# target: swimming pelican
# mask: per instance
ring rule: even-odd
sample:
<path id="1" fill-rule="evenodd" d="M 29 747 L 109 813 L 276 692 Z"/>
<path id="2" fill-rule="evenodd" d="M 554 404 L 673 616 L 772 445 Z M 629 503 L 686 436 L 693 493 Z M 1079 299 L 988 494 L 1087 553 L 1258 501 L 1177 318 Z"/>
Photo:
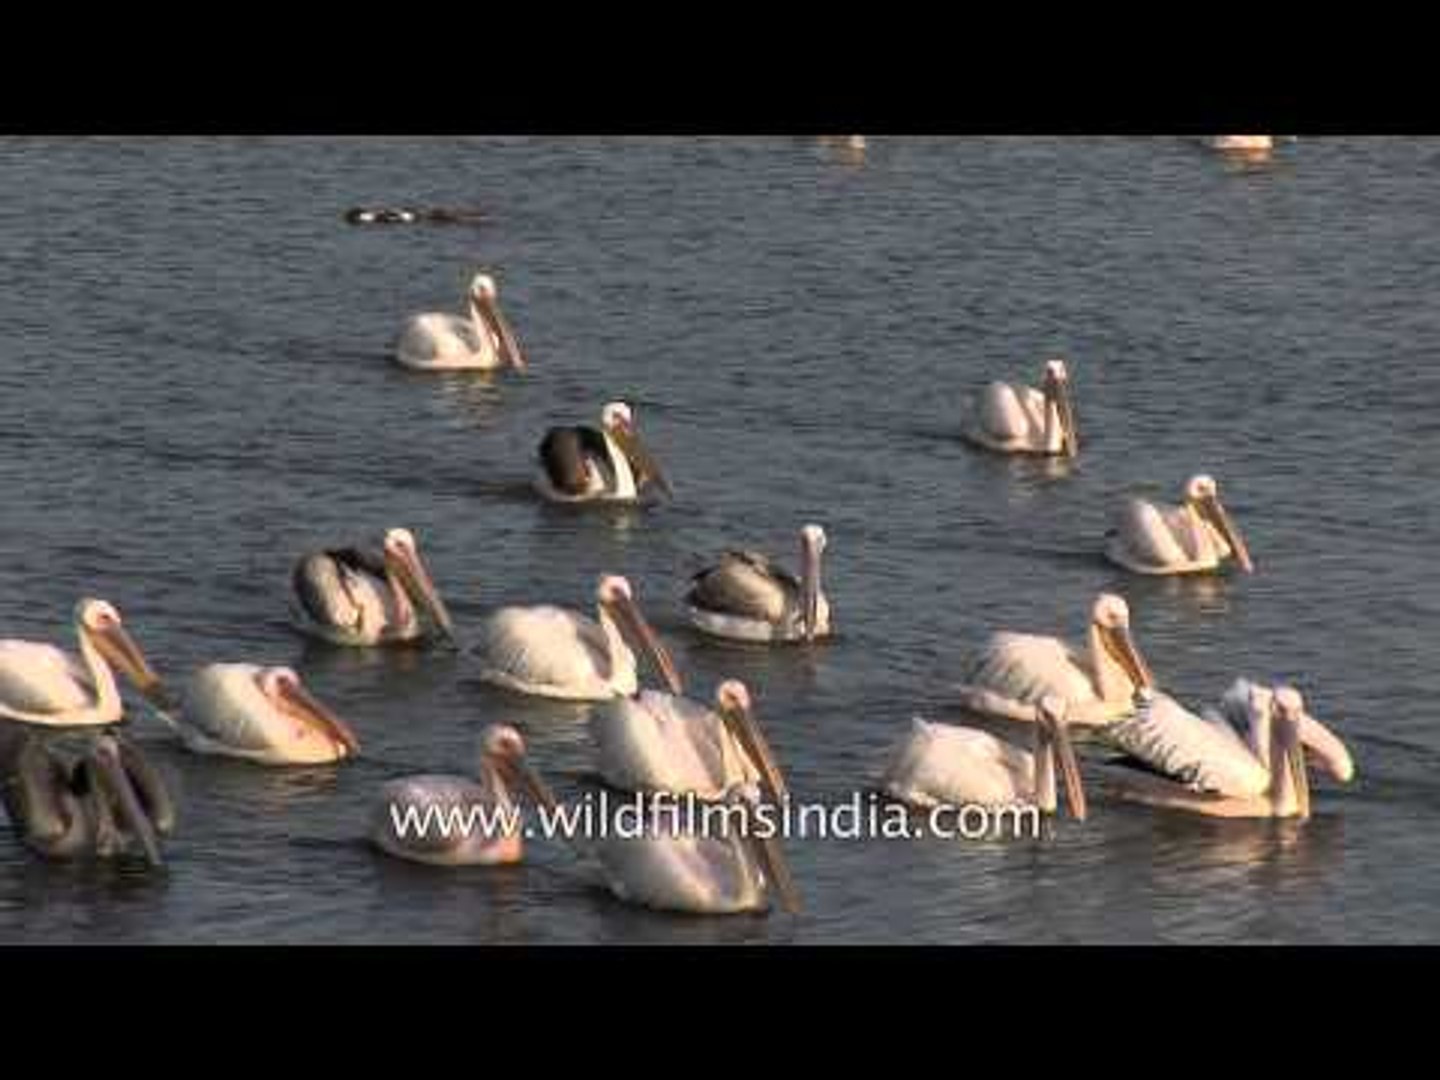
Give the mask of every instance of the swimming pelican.
<path id="1" fill-rule="evenodd" d="M 363 646 L 416 641 L 426 635 L 418 613 L 426 613 L 437 631 L 454 645 L 454 629 L 448 612 L 421 557 L 413 534 L 408 529 L 392 528 L 385 534 L 381 553 L 355 548 L 333 549 L 308 554 L 298 562 L 291 577 L 295 595 L 291 613 L 300 631 L 338 645 Z"/>
<path id="2" fill-rule="evenodd" d="M 717 687 L 715 712 L 683 697 L 646 690 L 635 697 L 618 698 L 599 707 L 590 724 L 598 750 L 599 773 L 613 787 L 630 791 L 690 794 L 702 799 L 721 799 L 732 789 L 756 786 L 762 776 L 781 800 L 788 794 L 781 772 L 755 719 L 751 696 L 743 683 L 731 679 Z"/>
<path id="3" fill-rule="evenodd" d="M 1274 137 L 1270 135 L 1221 135 L 1207 137 L 1206 142 L 1211 149 L 1223 152 L 1259 156 L 1267 155 L 1272 151 L 1274 144 Z"/>
<path id="4" fill-rule="evenodd" d="M 883 791 L 902 802 L 927 809 L 940 804 L 996 807 L 1030 805 L 1046 813 L 1055 813 L 1058 805 L 1055 779 L 1057 760 L 1071 814 L 1080 821 L 1086 819 L 1086 803 L 1078 763 L 1067 731 L 1065 701 L 1049 694 L 1039 701 L 1032 753 L 978 729 L 926 722 L 915 717 L 910 733 L 893 754 L 882 781 Z"/>
<path id="5" fill-rule="evenodd" d="M 998 452 L 1073 457 L 1079 453 L 1078 432 L 1067 367 L 1062 359 L 1047 362 L 1041 390 L 995 381 L 987 386 L 972 409 L 972 414 L 962 427 L 962 434 L 976 444 Z"/>
<path id="6" fill-rule="evenodd" d="M 154 867 L 163 863 L 159 839 L 173 832 L 175 821 L 174 805 L 161 779 L 137 748 L 107 730 L 83 737 L 78 745 L 66 745 L 61 736 L 8 726 L 0 734 L 0 795 L 11 823 L 27 846 L 47 858 L 115 858 L 138 852 Z"/>
<path id="7" fill-rule="evenodd" d="M 494 277 L 481 273 L 474 276 L 468 291 L 469 318 L 440 313 L 427 313 L 411 317 L 399 339 L 395 359 L 403 366 L 418 370 L 493 370 L 503 365 L 522 370 L 527 362 L 510 326 L 498 304 L 498 291 Z"/>
<path id="8" fill-rule="evenodd" d="M 558 502 L 636 501 L 647 484 L 653 482 L 668 496 L 673 497 L 673 488 L 636 430 L 633 410 L 624 402 L 612 402 L 603 407 L 600 429 L 584 426 L 551 428 L 545 435 L 538 450 L 540 470 L 535 486 L 545 498 Z"/>
<path id="9" fill-rule="evenodd" d="M 1195 785 L 1149 773 L 1136 772 L 1112 779 L 1108 789 L 1117 797 L 1165 809 L 1181 810 L 1214 817 L 1247 818 L 1295 817 L 1305 821 L 1311 814 L 1311 798 L 1307 763 L 1301 729 L 1305 716 L 1303 698 L 1293 688 L 1281 687 L 1266 699 L 1253 695 L 1249 750 L 1255 754 L 1255 763 L 1262 768 L 1266 780 L 1258 793 L 1235 794 L 1199 789 Z"/>
<path id="10" fill-rule="evenodd" d="M 347 724 L 307 691 L 298 675 L 289 668 L 240 663 L 216 663 L 201 668 L 184 687 L 176 715 L 164 714 L 176 729 L 186 747 L 197 753 L 241 758 L 264 765 L 317 764 L 336 762 L 359 752 L 359 743 Z"/>
<path id="11" fill-rule="evenodd" d="M 522 788 L 553 813 L 557 805 L 551 792 L 527 760 L 525 744 L 519 732 L 508 725 L 491 725 L 483 732 L 477 779 L 445 775 L 419 775 L 385 783 L 374 813 L 371 834 L 372 842 L 387 854 L 410 861 L 446 866 L 511 864 L 522 861 L 524 852 L 523 828 L 513 791 Z"/>
<path id="12" fill-rule="evenodd" d="M 627 635 L 650 656 L 675 694 L 682 693 L 682 682 L 671 656 L 640 611 L 628 582 L 622 576 L 602 576 L 597 589 L 597 620 L 593 620 L 569 610 L 552 606 L 510 607 L 497 610 L 481 625 L 481 679 L 520 693 L 559 699 L 590 701 L 633 695 L 639 689 L 635 657 L 625 640 Z"/>
<path id="13" fill-rule="evenodd" d="M 1218 495 L 1218 485 L 1212 477 L 1200 474 L 1189 481 L 1185 490 L 1185 502 L 1179 506 L 1165 506 L 1138 499 L 1128 500 L 1114 528 L 1107 534 L 1106 557 L 1112 562 L 1138 573 L 1150 575 L 1174 575 L 1218 571 L 1225 560 L 1233 558 L 1247 574 L 1255 569 L 1246 544 Z"/>
<path id="14" fill-rule="evenodd" d="M 74 608 L 74 621 L 80 653 L 79 659 L 52 645 L 19 640 L 0 640 L 0 718 L 31 724 L 68 727 L 108 725 L 121 721 L 124 706 L 111 665 L 127 677 L 142 694 L 153 700 L 164 693 L 161 682 L 123 626 L 120 614 L 111 604 L 95 599 L 83 599 Z"/>
<path id="15" fill-rule="evenodd" d="M 1069 725 L 1102 725 L 1131 714 L 1136 687 L 1154 688 L 1154 680 L 1132 637 L 1128 604 L 1115 594 L 1101 594 L 1093 604 L 1085 654 L 1054 637 L 1004 632 L 993 635 L 958 691 L 962 705 L 984 715 L 1029 722 L 1036 719 L 1036 706 L 1045 695 L 1052 694 L 1064 701 Z"/>
<path id="16" fill-rule="evenodd" d="M 1271 765 L 1272 716 L 1282 694 L 1289 703 L 1300 702 L 1295 718 L 1300 744 L 1320 766 L 1344 783 L 1354 776 L 1354 765 L 1347 748 L 1327 727 L 1304 711 L 1303 700 L 1294 688 L 1271 689 L 1241 678 L 1223 696 L 1220 710 L 1207 710 L 1196 716 L 1167 695 L 1142 690 L 1133 716 L 1106 727 L 1104 739 L 1155 771 L 1192 790 L 1235 798 L 1259 798 L 1271 788 L 1273 777 Z"/>
<path id="17" fill-rule="evenodd" d="M 811 640 L 830 635 L 830 606 L 821 589 L 821 558 L 828 541 L 823 527 L 811 523 L 801 530 L 801 576 L 799 580 L 761 554 L 748 551 L 726 551 L 718 563 L 697 573 L 685 598 L 687 614 L 695 628 L 717 637 L 752 642 Z"/>

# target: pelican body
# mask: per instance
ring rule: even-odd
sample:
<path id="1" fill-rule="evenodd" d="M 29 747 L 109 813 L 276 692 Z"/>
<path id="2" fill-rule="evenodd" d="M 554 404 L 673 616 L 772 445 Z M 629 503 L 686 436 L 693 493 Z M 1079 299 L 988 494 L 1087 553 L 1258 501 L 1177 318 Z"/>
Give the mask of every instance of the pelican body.
<path id="1" fill-rule="evenodd" d="M 1354 764 L 1347 748 L 1326 726 L 1305 711 L 1302 697 L 1292 688 L 1271 689 L 1241 678 L 1224 695 L 1219 709 L 1193 714 L 1167 695 L 1143 690 L 1134 715 L 1104 729 L 1105 740 L 1150 768 L 1190 791 L 1242 799 L 1259 798 L 1271 790 L 1274 780 L 1272 745 L 1275 713 L 1283 699 L 1293 716 L 1300 747 L 1316 764 L 1344 783 L 1354 778 Z M 1299 700 L 1298 710 L 1289 707 Z"/>
<path id="2" fill-rule="evenodd" d="M 685 598 L 686 612 L 693 626 L 706 634 L 731 640 L 750 642 L 779 642 L 810 641 L 831 634 L 830 605 L 821 588 L 821 560 L 828 541 L 821 525 L 806 525 L 801 534 L 801 577 L 797 578 L 761 554 L 748 551 L 726 551 L 717 563 L 695 575 Z"/>
<path id="3" fill-rule="evenodd" d="M 1113 782 L 1111 790 L 1117 797 L 1161 808 L 1225 818 L 1309 818 L 1311 811 L 1311 794 L 1302 726 L 1306 718 L 1302 696 L 1292 688 L 1282 687 L 1272 693 L 1249 693 L 1251 721 L 1245 746 L 1264 773 L 1265 781 L 1258 791 L 1243 793 L 1208 790 L 1197 785 L 1149 773 L 1132 773 Z"/>
<path id="4" fill-rule="evenodd" d="M 1219 572 L 1225 562 L 1233 560 L 1248 574 L 1255 568 L 1244 540 L 1218 495 L 1218 485 L 1213 478 L 1200 474 L 1187 483 L 1184 502 L 1178 506 L 1165 506 L 1138 499 L 1129 500 L 1107 539 L 1106 556 L 1112 562 L 1135 572 L 1153 576 Z"/>
<path id="5" fill-rule="evenodd" d="M 454 628 L 447 609 L 421 557 L 413 533 L 397 527 L 386 532 L 380 553 L 358 548 L 332 549 L 308 554 L 298 561 L 291 576 L 294 595 L 291 613 L 296 627 L 303 633 L 341 646 L 366 646 L 416 642 L 426 637 L 429 630 L 422 620 L 422 613 L 436 632 L 454 644 Z"/>
<path id="6" fill-rule="evenodd" d="M 1207 137 L 1206 143 L 1211 149 L 1226 153 L 1250 156 L 1267 156 L 1274 148 L 1274 135 L 1219 135 Z"/>
<path id="7" fill-rule="evenodd" d="M 515 792 L 522 790 L 553 812 L 557 804 L 547 786 L 527 761 L 524 740 L 513 727 L 494 724 L 484 731 L 477 778 L 442 775 L 422 775 L 391 781 L 383 786 L 372 818 L 371 840 L 380 850 L 396 858 L 438 866 L 497 865 L 519 863 L 524 857 L 524 840 Z"/>
<path id="8" fill-rule="evenodd" d="M 1047 814 L 1057 811 L 1056 777 L 1057 759 L 1072 815 L 1082 821 L 1086 816 L 1086 803 L 1078 764 L 1065 721 L 1065 703 L 1051 695 L 1040 700 L 1032 753 L 978 729 L 931 723 L 915 717 L 909 735 L 894 751 L 882 781 L 883 791 L 908 805 L 929 808 L 939 805 L 1001 807 L 1032 806 Z"/>
<path id="9" fill-rule="evenodd" d="M 594 502 L 637 502 L 647 484 L 654 483 L 668 496 L 674 497 L 668 480 L 636 429 L 633 410 L 624 402 L 612 402 L 603 408 L 599 428 L 584 426 L 550 428 L 538 448 L 539 472 L 535 484 L 540 493 L 551 501 L 565 503 Z"/>
<path id="10" fill-rule="evenodd" d="M 639 687 L 635 655 L 624 638 L 629 637 L 654 660 L 673 692 L 680 693 L 683 685 L 672 658 L 635 603 L 631 587 L 623 577 L 605 576 L 597 588 L 597 618 L 593 620 L 571 610 L 550 606 L 500 608 L 483 622 L 479 647 L 482 679 L 518 693 L 565 700 L 596 701 L 635 694 Z"/>
<path id="11" fill-rule="evenodd" d="M 312 765 L 339 762 L 359 752 L 359 742 L 346 723 L 309 693 L 293 669 L 242 663 L 217 663 L 201 668 L 185 685 L 176 716 L 168 716 L 187 748 L 197 753 L 239 758 L 265 765 Z"/>
<path id="12" fill-rule="evenodd" d="M 473 278 L 467 294 L 468 314 L 464 317 L 441 313 L 427 313 L 412 317 L 402 332 L 396 348 L 395 359 L 400 365 L 415 370 L 431 371 L 476 370 L 490 371 L 505 367 L 524 369 L 526 362 L 515 335 L 498 304 L 498 289 L 492 276 L 481 273 Z"/>
<path id="13" fill-rule="evenodd" d="M 76 745 L 66 745 L 64 736 L 13 727 L 0 731 L 0 795 L 10 822 L 28 848 L 47 858 L 61 860 L 84 858 L 108 859 L 139 855 L 154 867 L 163 863 L 159 840 L 174 831 L 175 809 L 163 781 L 138 749 L 107 729 L 84 735 Z"/>
<path id="14" fill-rule="evenodd" d="M 607 784 L 626 791 L 692 794 L 701 799 L 718 800 L 734 789 L 756 791 L 763 775 L 782 800 L 786 794 L 785 783 L 768 745 L 755 720 L 751 696 L 743 683 L 732 679 L 718 686 L 714 711 L 683 697 L 651 691 L 609 701 L 596 710 L 590 728 L 597 747 L 600 774 Z"/>
<path id="15" fill-rule="evenodd" d="M 123 718 L 124 706 L 115 675 L 116 668 L 141 692 L 151 698 L 164 692 L 160 681 L 123 625 L 118 610 L 102 600 L 84 599 L 75 606 L 74 621 L 79 649 L 79 658 L 52 645 L 19 640 L 0 640 L 0 718 L 28 724 L 59 727 L 103 726 L 117 723 Z"/>
<path id="16" fill-rule="evenodd" d="M 1041 389 L 999 382 L 991 382 L 979 396 L 961 430 L 968 440 L 982 447 L 1001 453 L 1072 457 L 1079 453 L 1078 432 L 1067 367 L 1062 360 L 1052 360 L 1046 366 Z"/>
<path id="17" fill-rule="evenodd" d="M 1037 707 L 1043 696 L 1053 695 L 1064 703 L 1069 725 L 1101 726 L 1133 713 L 1135 689 L 1154 686 L 1153 678 L 1131 635 L 1129 607 L 1121 597 L 1103 593 L 1093 605 L 1085 650 L 1077 649 L 1054 637 L 1004 632 L 993 635 L 957 692 L 962 706 L 991 717 L 1029 722 L 1037 719 Z"/>

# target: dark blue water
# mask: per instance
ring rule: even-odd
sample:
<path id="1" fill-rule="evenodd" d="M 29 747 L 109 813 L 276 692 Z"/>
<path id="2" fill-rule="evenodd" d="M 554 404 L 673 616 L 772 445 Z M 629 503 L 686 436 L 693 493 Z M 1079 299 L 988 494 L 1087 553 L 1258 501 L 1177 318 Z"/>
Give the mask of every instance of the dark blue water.
<path id="1" fill-rule="evenodd" d="M 143 713 L 131 731 L 177 786 L 183 814 L 165 874 L 46 865 L 0 834 L 0 941 L 522 942 L 1435 941 L 1440 935 L 1440 871 L 1430 830 L 1439 824 L 1440 591 L 1433 581 L 1440 478 L 1440 142 L 1408 139 L 1301 139 L 1263 166 L 1234 166 L 1181 139 L 871 139 L 863 158 L 805 139 L 0 140 L 0 635 L 66 643 L 77 596 L 109 598 L 164 674 L 223 659 L 292 664 L 359 731 L 368 757 L 336 769 L 269 770 L 185 754 Z M 362 843 L 370 800 L 384 780 L 408 770 L 468 769 L 483 725 L 503 719 L 524 730 L 535 762 L 567 797 L 582 792 L 592 766 L 584 709 L 518 700 L 479 685 L 470 659 L 308 647 L 286 628 L 287 571 L 297 553 L 396 524 L 413 527 L 462 628 L 501 602 L 588 604 L 601 571 L 627 573 L 699 695 L 725 675 L 745 678 L 798 797 L 837 800 L 870 783 L 914 711 L 942 716 L 940 686 L 992 628 L 1079 634 L 1096 591 L 1117 588 L 1131 601 L 1137 638 L 1164 685 L 1192 705 L 1215 699 L 1236 674 L 1298 680 L 1315 712 L 1351 743 L 1361 775 L 1348 789 L 1322 780 L 1308 825 L 1193 821 L 1096 800 L 1090 820 L 1042 842 L 792 841 L 787 849 L 808 908 L 802 917 L 683 919 L 624 908 L 595 886 L 557 844 L 535 843 L 521 868 L 443 872 L 386 862 Z M 843 636 L 815 653 L 737 650 L 697 640 L 680 625 L 678 597 L 700 559 L 737 542 L 793 558 L 795 529 L 812 519 L 829 528 L 828 586 Z M 1101 538 L 1116 503 L 1131 492 L 1169 499 L 1198 470 L 1214 472 L 1259 564 L 1254 577 L 1195 582 L 1134 580 L 1099 560 Z M 613 398 L 631 400 L 680 497 L 655 509 L 573 514 L 538 504 L 527 489 L 534 446 L 547 424 L 588 420 Z M 1053 354 L 1070 360 L 1082 427 L 1084 458 L 1068 471 L 979 455 L 955 439 L 963 396 L 991 377 L 1027 379 Z M 453 308 L 474 269 L 490 267 L 533 366 L 526 378 L 425 377 L 391 367 L 386 353 L 408 313 Z M 345 207 L 369 202 L 483 207 L 487 227 L 354 229 L 339 221 Z"/>

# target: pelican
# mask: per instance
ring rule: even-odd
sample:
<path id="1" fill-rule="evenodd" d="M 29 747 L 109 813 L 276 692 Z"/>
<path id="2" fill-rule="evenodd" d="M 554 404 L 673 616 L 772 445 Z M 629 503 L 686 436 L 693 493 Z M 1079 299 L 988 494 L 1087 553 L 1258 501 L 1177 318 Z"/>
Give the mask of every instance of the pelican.
<path id="1" fill-rule="evenodd" d="M 679 829 L 658 818 L 640 836 L 609 836 L 595 845 L 593 850 L 611 894 L 626 902 L 663 911 L 704 915 L 764 912 L 770 908 L 772 891 L 787 912 L 798 913 L 801 905 L 778 841 L 743 834 L 739 826 L 724 830 L 724 835 L 704 835 Z M 712 810 L 748 809 L 748 803 L 737 802 L 730 806 L 711 806 Z M 763 826 L 752 830 L 756 833 L 769 831 Z"/>
<path id="2" fill-rule="evenodd" d="M 154 867 L 163 863 L 159 839 L 172 833 L 175 822 L 174 806 L 161 779 L 137 749 L 106 728 L 83 737 L 78 745 L 67 745 L 49 732 L 43 735 L 33 729 L 13 728 L 0 732 L 0 795 L 11 823 L 28 847 L 49 859 L 114 858 L 139 853 Z"/>
<path id="3" fill-rule="evenodd" d="M 1200 788 L 1196 785 L 1148 773 L 1135 773 L 1113 780 L 1110 790 L 1118 797 L 1161 808 L 1181 810 L 1213 817 L 1246 818 L 1309 818 L 1311 810 L 1310 786 L 1302 730 L 1305 717 L 1303 697 L 1291 687 L 1281 687 L 1265 698 L 1255 694 L 1250 695 L 1252 713 L 1248 748 L 1266 778 L 1258 793 L 1234 794 Z"/>
<path id="4" fill-rule="evenodd" d="M 781 800 L 788 794 L 780 770 L 755 719 L 751 695 L 743 683 L 730 679 L 717 687 L 715 712 L 683 697 L 646 690 L 635 697 L 616 698 L 600 707 L 592 718 L 591 731 L 598 749 L 599 771 L 606 783 L 621 790 L 695 795 L 700 799 L 719 800 L 734 788 L 754 789 L 762 777 Z"/>
<path id="5" fill-rule="evenodd" d="M 62 727 L 100 726 L 118 723 L 123 717 L 123 704 L 112 665 L 152 701 L 164 693 L 161 682 L 123 626 L 118 609 L 103 600 L 83 599 L 74 608 L 74 621 L 80 653 L 79 659 L 52 645 L 18 640 L 0 640 L 0 718 L 31 724 Z"/>
<path id="6" fill-rule="evenodd" d="M 1272 753 L 1273 717 L 1282 697 L 1289 704 L 1300 703 L 1294 717 L 1301 748 L 1312 756 L 1317 764 L 1343 783 L 1353 778 L 1355 766 L 1347 748 L 1328 728 L 1305 711 L 1302 697 L 1293 688 L 1283 687 L 1274 690 L 1241 678 L 1223 696 L 1220 709 L 1196 715 L 1165 694 L 1141 690 L 1135 714 L 1104 729 L 1105 740 L 1161 775 L 1197 792 L 1241 799 L 1259 798 L 1273 787 Z"/>
<path id="7" fill-rule="evenodd" d="M 998 382 L 991 382 L 981 394 L 962 430 L 966 438 L 983 447 L 1003 453 L 1074 457 L 1079 453 L 1078 433 L 1067 367 L 1062 359 L 1046 363 L 1041 389 Z"/>
<path id="8" fill-rule="evenodd" d="M 482 273 L 474 275 L 468 291 L 468 318 L 441 313 L 421 314 L 410 318 L 397 344 L 395 359 L 400 365 L 417 370 L 492 370 L 505 366 L 523 370 L 526 361 L 510 326 L 498 304 L 498 291 L 494 277 Z"/>
<path id="9" fill-rule="evenodd" d="M 1244 155 L 1266 156 L 1273 150 L 1274 137 L 1270 135 L 1219 135 L 1207 137 L 1206 142 L 1209 148 L 1222 152 Z"/>
<path id="10" fill-rule="evenodd" d="M 673 498 L 673 488 L 636 430 L 633 410 L 624 402 L 613 402 L 603 406 L 600 429 L 584 426 L 551 428 L 545 435 L 538 450 L 540 468 L 535 485 L 545 498 L 558 502 L 587 502 L 594 501 L 637 502 L 644 487 L 652 481 L 668 496 Z"/>
<path id="11" fill-rule="evenodd" d="M 723 638 L 751 642 L 812 640 L 830 635 L 830 606 L 821 589 L 821 557 L 828 544 L 824 528 L 811 523 L 801 530 L 801 576 L 799 580 L 761 554 L 748 551 L 726 551 L 717 563 L 695 575 L 685 599 L 687 613 L 692 624 L 704 633 Z"/>
<path id="12" fill-rule="evenodd" d="M 638 687 L 636 660 L 624 637 L 628 636 L 649 655 L 674 693 L 682 693 L 682 681 L 670 655 L 635 603 L 632 587 L 623 577 L 608 575 L 601 578 L 597 590 L 597 619 L 593 620 L 570 610 L 552 606 L 510 607 L 497 610 L 481 625 L 481 679 L 519 693 L 566 700 L 595 701 L 636 694 Z"/>
<path id="13" fill-rule="evenodd" d="M 482 736 L 477 779 L 445 775 L 420 775 L 385 783 L 373 816 L 371 841 L 390 856 L 422 863 L 447 866 L 513 864 L 523 860 L 524 842 L 518 805 L 514 801 L 513 790 L 525 788 L 533 799 L 554 813 L 557 803 L 548 788 L 527 760 L 524 740 L 515 728 L 499 724 L 487 727 Z"/>
<path id="14" fill-rule="evenodd" d="M 455 639 L 452 620 L 421 557 L 413 533 L 400 527 L 387 530 L 380 553 L 357 548 L 332 549 L 308 554 L 298 562 L 291 577 L 295 595 L 291 613 L 298 630 L 336 645 L 363 646 L 417 641 L 427 634 L 419 614 L 425 614 L 438 632 L 454 645 Z"/>
<path id="15" fill-rule="evenodd" d="M 1055 637 L 1003 632 L 993 635 L 958 691 L 962 705 L 983 715 L 1021 721 L 1035 721 L 1037 704 L 1050 693 L 1063 700 L 1070 725 L 1102 725 L 1131 714 L 1136 687 L 1154 688 L 1153 678 L 1131 635 L 1129 607 L 1120 596 L 1102 593 L 1092 607 L 1087 646 L 1084 653 Z"/>
<path id="16" fill-rule="evenodd" d="M 899 801 L 926 809 L 942 804 L 957 806 L 973 805 L 990 807 L 1030 805 L 1045 813 L 1055 813 L 1058 805 L 1055 778 L 1057 759 L 1071 815 L 1083 821 L 1088 813 L 1078 765 L 1065 722 L 1066 705 L 1062 699 L 1048 694 L 1039 701 L 1032 753 L 977 729 L 930 723 L 916 717 L 909 735 L 893 754 L 882 781 L 883 791 Z"/>
<path id="17" fill-rule="evenodd" d="M 1107 534 L 1106 555 L 1109 560 L 1134 572 L 1151 575 L 1169 575 L 1216 572 L 1227 559 L 1234 559 L 1247 574 L 1255 570 L 1248 548 L 1220 498 L 1216 481 L 1208 475 L 1196 475 L 1187 484 L 1182 506 L 1164 506 L 1138 499 L 1129 500 L 1111 532 Z"/>
<path id="18" fill-rule="evenodd" d="M 336 762 L 358 753 L 360 745 L 348 725 L 309 693 L 293 669 L 242 663 L 215 663 L 202 668 L 185 684 L 176 716 L 164 714 L 189 749 L 197 753 L 241 758 L 264 765 L 304 765 Z"/>

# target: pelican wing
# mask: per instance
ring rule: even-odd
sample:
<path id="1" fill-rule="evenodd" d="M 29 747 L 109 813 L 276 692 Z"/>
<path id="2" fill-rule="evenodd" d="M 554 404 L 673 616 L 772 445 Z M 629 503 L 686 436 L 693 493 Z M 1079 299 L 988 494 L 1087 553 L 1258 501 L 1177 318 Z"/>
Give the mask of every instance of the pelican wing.
<path id="1" fill-rule="evenodd" d="M 503 830 L 486 836 L 486 829 L 501 830 L 520 826 L 518 808 L 508 801 L 498 801 L 495 792 L 485 785 L 464 777 L 437 775 L 422 775 L 391 781 L 382 787 L 372 820 L 372 837 L 389 849 L 424 855 L 436 855 L 458 852 L 475 843 L 502 839 Z"/>
<path id="2" fill-rule="evenodd" d="M 569 610 L 550 606 L 502 608 L 494 613 L 481 626 L 481 648 L 488 668 L 530 685 L 569 686 L 588 683 L 606 672 L 608 651 L 604 633 L 594 621 Z"/>
<path id="3" fill-rule="evenodd" d="M 472 355 L 481 349 L 482 344 L 470 319 L 442 313 L 429 313 L 416 316 L 408 323 L 397 346 L 397 353 L 412 364 L 423 365 L 465 355 Z"/>
<path id="4" fill-rule="evenodd" d="M 911 805 L 932 806 L 940 803 L 999 806 L 1031 796 L 1033 765 L 1032 754 L 978 729 L 931 723 L 916 717 L 907 738 L 895 749 L 881 783 L 886 793 Z"/>
<path id="5" fill-rule="evenodd" d="M 87 672 L 64 650 L 47 644 L 13 640 L 0 641 L 0 708 L 32 714 L 60 714 L 87 707 L 94 702 L 94 690 Z"/>
<path id="6" fill-rule="evenodd" d="M 669 694 L 646 690 L 634 698 L 617 698 L 602 705 L 591 720 L 591 732 L 598 749 L 599 771 L 607 783 L 624 790 L 683 793 L 693 792 L 704 798 L 717 797 L 734 784 L 758 782 L 758 773 L 715 713 L 699 703 Z"/>
<path id="7" fill-rule="evenodd" d="M 613 838 L 598 844 L 595 853 L 612 891 L 623 900 L 657 909 L 698 913 L 725 913 L 756 909 L 765 905 L 758 869 L 738 841 L 661 832 L 634 839 Z"/>
<path id="8" fill-rule="evenodd" d="M 987 385 L 980 395 L 978 407 L 978 418 L 982 433 L 999 442 L 1012 443 L 1026 443 L 1036 441 L 1043 432 L 1044 396 L 1031 388 L 996 381 Z"/>
<path id="9" fill-rule="evenodd" d="M 601 469 L 609 484 L 612 471 L 609 466 L 609 448 L 602 433 L 590 426 L 552 428 L 546 434 L 539 447 L 538 457 L 552 486 L 558 491 L 571 495 L 581 495 L 589 492 L 591 480 L 591 466 Z"/>
<path id="10" fill-rule="evenodd" d="M 1122 560 L 1159 569 L 1189 566 L 1195 559 L 1195 553 L 1185 545 L 1187 530 L 1182 520 L 1182 511 L 1173 507 L 1163 507 L 1142 499 L 1130 499 L 1117 519 L 1113 544 L 1127 558 Z"/>
<path id="11" fill-rule="evenodd" d="M 736 550 L 725 552 L 717 564 L 696 574 L 686 599 L 691 605 L 724 614 L 777 623 L 798 604 L 801 584 L 797 578 L 760 553 Z"/>
<path id="12" fill-rule="evenodd" d="M 967 681 L 1013 700 L 1034 704 L 1047 694 L 1056 694 L 1072 704 L 1097 701 L 1090 661 L 1057 637 L 1002 632 L 995 634 L 980 655 Z"/>
<path id="13" fill-rule="evenodd" d="M 387 618 L 384 590 L 388 581 L 388 572 L 382 558 L 360 549 L 346 548 L 316 553 L 303 558 L 297 565 L 292 576 L 294 591 L 305 613 L 318 624 L 357 630 L 365 626 L 382 626 Z"/>
<path id="14" fill-rule="evenodd" d="M 1132 715 L 1104 728 L 1104 736 L 1120 749 L 1159 772 L 1196 791 L 1243 797 L 1263 795 L 1270 785 L 1270 773 L 1228 725 L 1211 722 L 1187 710 L 1168 695 L 1159 692 L 1147 703 L 1143 703 Z"/>

